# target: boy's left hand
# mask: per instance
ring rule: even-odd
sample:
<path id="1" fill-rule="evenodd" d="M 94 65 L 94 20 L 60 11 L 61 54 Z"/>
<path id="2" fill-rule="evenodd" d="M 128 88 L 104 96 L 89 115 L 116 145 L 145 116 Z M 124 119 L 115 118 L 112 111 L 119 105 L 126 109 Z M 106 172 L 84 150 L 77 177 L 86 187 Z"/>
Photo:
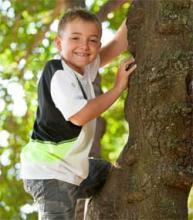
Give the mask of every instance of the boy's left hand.
<path id="1" fill-rule="evenodd" d="M 134 70 L 135 70 L 137 66 L 134 62 L 135 62 L 134 58 L 130 58 L 130 59 L 125 60 L 120 64 L 116 79 L 115 86 L 116 87 L 121 91 L 125 90 L 127 88 L 128 84 L 129 77 Z"/>

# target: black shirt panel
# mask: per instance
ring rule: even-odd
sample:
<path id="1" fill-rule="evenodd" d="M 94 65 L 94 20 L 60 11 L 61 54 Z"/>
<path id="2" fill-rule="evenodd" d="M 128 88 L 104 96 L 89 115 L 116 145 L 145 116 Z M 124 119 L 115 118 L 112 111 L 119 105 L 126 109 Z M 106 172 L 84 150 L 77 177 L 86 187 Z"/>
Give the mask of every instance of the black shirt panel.
<path id="1" fill-rule="evenodd" d="M 36 140 L 56 142 L 57 143 L 62 141 L 69 140 L 78 136 L 81 130 L 81 126 L 77 126 L 68 121 L 65 120 L 62 114 L 55 106 L 50 93 L 51 89 L 50 87 L 52 78 L 56 71 L 63 70 L 62 63 L 61 65 L 61 60 L 50 60 L 46 64 L 38 84 L 38 106 L 37 110 L 36 117 L 31 138 Z"/>

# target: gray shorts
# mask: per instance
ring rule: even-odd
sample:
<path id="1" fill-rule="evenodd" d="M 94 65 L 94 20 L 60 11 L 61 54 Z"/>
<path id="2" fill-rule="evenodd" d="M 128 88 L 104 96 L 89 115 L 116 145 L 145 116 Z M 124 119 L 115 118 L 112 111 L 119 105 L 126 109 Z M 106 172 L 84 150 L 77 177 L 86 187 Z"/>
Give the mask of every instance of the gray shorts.
<path id="1" fill-rule="evenodd" d="M 33 180 L 32 179 L 24 180 L 24 188 L 26 192 L 30 193 L 33 197 L 37 205 L 39 217 L 39 219 L 44 220 L 75 220 L 75 210 L 77 199 L 82 198 L 88 198 L 96 194 L 98 190 L 102 187 L 106 179 L 108 174 L 111 167 L 111 164 L 101 159 L 89 159 L 89 175 L 79 186 L 75 185 L 55 179 Z"/>

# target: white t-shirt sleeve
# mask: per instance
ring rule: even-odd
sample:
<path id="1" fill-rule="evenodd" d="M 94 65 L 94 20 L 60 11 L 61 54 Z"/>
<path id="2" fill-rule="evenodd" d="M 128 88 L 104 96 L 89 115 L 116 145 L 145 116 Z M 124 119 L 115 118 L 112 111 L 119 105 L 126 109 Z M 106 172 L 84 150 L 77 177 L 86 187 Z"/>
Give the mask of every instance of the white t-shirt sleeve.
<path id="1" fill-rule="evenodd" d="M 87 101 L 83 96 L 82 92 L 78 83 L 75 77 L 71 76 L 72 77 L 66 76 L 66 73 L 62 70 L 58 70 L 54 75 L 52 78 L 50 87 L 52 99 L 56 107 L 57 107 L 67 121 L 71 116 L 72 116 L 81 110 L 87 103 Z"/>
<path id="2" fill-rule="evenodd" d="M 96 59 L 90 64 L 86 66 L 86 70 L 87 74 L 89 74 L 91 81 L 92 82 L 94 81 L 97 75 L 98 70 L 100 66 L 100 57 L 101 56 L 97 55 Z"/>

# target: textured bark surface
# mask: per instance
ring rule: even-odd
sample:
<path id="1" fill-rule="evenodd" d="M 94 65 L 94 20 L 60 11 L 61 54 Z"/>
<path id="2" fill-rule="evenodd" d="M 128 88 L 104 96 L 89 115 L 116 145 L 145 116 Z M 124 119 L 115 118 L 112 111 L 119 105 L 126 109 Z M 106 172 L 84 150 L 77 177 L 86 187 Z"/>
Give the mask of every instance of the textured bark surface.
<path id="1" fill-rule="evenodd" d="M 187 200 L 190 188 L 193 181 L 193 0 L 140 0 L 135 1 L 129 13 L 127 24 L 129 32 L 128 37 L 130 49 L 135 56 L 138 67 L 137 71 L 132 75 L 129 86 L 129 94 L 126 101 L 125 106 L 126 117 L 129 123 L 130 131 L 129 140 L 119 161 L 120 167 L 113 170 L 106 184 L 99 195 L 93 200 L 89 208 L 88 219 L 93 220 L 161 220 L 172 219 L 183 220 L 187 219 Z"/>

